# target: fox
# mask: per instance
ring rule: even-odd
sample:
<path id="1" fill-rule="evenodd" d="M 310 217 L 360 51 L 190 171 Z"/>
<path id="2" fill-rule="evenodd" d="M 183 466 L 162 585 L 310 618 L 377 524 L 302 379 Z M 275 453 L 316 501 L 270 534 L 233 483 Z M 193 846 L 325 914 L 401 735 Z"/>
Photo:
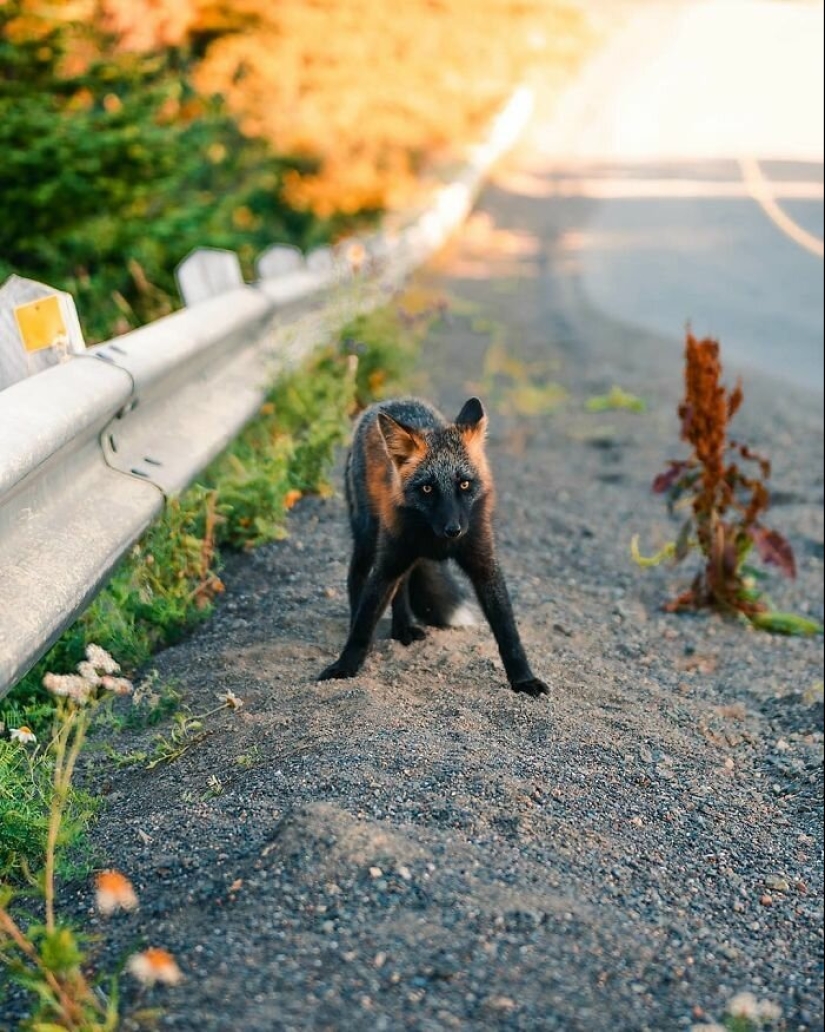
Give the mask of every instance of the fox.
<path id="1" fill-rule="evenodd" d="M 446 627 L 469 622 L 465 594 L 450 572 L 447 561 L 453 560 L 468 578 L 492 632 L 512 691 L 534 697 L 548 694 L 548 686 L 533 674 L 519 635 L 506 582 L 498 560 L 493 530 L 495 489 L 485 450 L 488 419 L 480 399 L 469 398 L 452 424 L 430 403 L 414 396 L 374 403 L 357 420 L 345 466 L 344 484 L 353 544 L 347 579 L 350 619 L 348 636 L 339 658 L 320 673 L 319 681 L 355 677 L 367 657 L 378 621 L 391 603 L 391 636 L 405 646 L 426 637 L 425 626 Z"/>

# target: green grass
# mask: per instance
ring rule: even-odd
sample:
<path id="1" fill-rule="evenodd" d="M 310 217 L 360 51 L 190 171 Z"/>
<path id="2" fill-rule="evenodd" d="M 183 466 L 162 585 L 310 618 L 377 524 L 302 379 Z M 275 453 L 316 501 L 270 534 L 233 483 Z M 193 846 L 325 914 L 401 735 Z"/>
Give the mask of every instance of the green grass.
<path id="1" fill-rule="evenodd" d="M 9 879 L 17 880 L 29 871 L 34 871 L 45 848 L 53 783 L 53 760 L 40 748 L 23 747 L 14 742 L 0 738 L 0 882 Z M 97 801 L 87 792 L 76 788 L 71 791 L 61 832 L 59 845 L 63 854 L 80 843 L 85 828 L 97 809 Z M 65 872 L 69 868 L 66 863 L 61 869 Z"/>
<path id="2" fill-rule="evenodd" d="M 49 802 L 52 784 L 49 765 L 14 742 L 0 739 L 0 860 L 0 878 L 19 867 L 23 858 L 41 854 L 45 845 Z"/>

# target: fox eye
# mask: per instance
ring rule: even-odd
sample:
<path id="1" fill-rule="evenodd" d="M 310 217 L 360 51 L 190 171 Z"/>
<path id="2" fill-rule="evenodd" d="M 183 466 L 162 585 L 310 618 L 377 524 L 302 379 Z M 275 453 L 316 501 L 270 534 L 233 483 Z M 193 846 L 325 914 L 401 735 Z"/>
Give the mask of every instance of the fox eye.
<path id="1" fill-rule="evenodd" d="M 421 490 L 423 493 L 428 495 L 432 493 L 433 489 L 432 484 L 421 484 Z"/>
<path id="2" fill-rule="evenodd" d="M 459 489 L 462 491 L 466 491 L 470 489 L 471 485 L 471 481 L 465 479 L 459 482 Z"/>

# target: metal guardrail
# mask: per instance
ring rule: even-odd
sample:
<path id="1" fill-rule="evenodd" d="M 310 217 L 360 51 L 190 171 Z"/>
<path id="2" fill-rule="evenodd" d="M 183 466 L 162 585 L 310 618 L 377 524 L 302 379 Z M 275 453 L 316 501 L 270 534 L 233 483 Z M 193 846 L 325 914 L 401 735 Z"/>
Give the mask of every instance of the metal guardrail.
<path id="1" fill-rule="evenodd" d="M 232 258 L 216 260 L 229 271 L 231 285 L 216 297 L 210 275 L 178 277 L 188 307 L 0 391 L 0 697 L 21 678 L 88 604 L 115 566 L 163 508 L 166 498 L 181 492 L 257 411 L 271 380 L 326 339 L 355 315 L 384 302 L 409 272 L 432 255 L 467 216 L 486 170 L 513 142 L 532 111 L 532 95 L 524 88 L 516 91 L 491 126 L 485 142 L 474 149 L 456 181 L 438 192 L 426 210 L 396 233 L 381 232 L 362 241 L 311 253 L 305 260 L 289 248 L 272 247 L 259 258 L 260 279 L 254 286 L 233 282 Z"/>
<path id="2" fill-rule="evenodd" d="M 163 494 L 153 485 L 121 474 L 109 468 L 99 442 L 106 428 L 129 403 L 132 387 L 128 373 L 84 356 L 13 385 L 0 395 L 0 622 L 0 685 L 4 690 L 20 678 L 90 600 L 117 561 L 163 507 Z"/>

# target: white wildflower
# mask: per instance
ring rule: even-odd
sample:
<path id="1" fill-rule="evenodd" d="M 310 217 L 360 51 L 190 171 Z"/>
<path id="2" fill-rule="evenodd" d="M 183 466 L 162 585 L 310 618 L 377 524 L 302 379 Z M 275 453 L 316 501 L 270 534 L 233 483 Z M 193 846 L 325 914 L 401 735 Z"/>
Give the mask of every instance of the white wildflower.
<path id="1" fill-rule="evenodd" d="M 86 679 L 79 675 L 63 675 L 48 673 L 43 677 L 43 686 L 54 695 L 67 697 L 81 705 L 87 703 L 94 687 Z"/>
<path id="2" fill-rule="evenodd" d="M 755 1021 L 758 1014 L 758 1002 L 754 994 L 750 992 L 739 992 L 728 1001 L 726 1008 L 727 1012 L 733 1017 L 740 1017 L 748 1020 Z"/>
<path id="3" fill-rule="evenodd" d="M 87 659 L 101 674 L 120 674 L 120 666 L 106 650 L 95 644 L 89 644 L 86 648 L 86 655 Z"/>
<path id="4" fill-rule="evenodd" d="M 98 687 L 100 683 L 100 677 L 95 666 L 89 660 L 80 662 L 77 666 L 77 673 L 93 687 Z"/>
<path id="5" fill-rule="evenodd" d="M 238 697 L 233 691 L 229 690 L 219 695 L 219 700 L 232 709 L 238 709 L 244 705 L 243 700 Z"/>
<path id="6" fill-rule="evenodd" d="M 727 1012 L 731 1017 L 744 1019 L 757 1025 L 773 1023 L 779 1021 L 782 1015 L 780 1007 L 771 1001 L 758 999 L 752 992 L 744 991 L 733 996 L 726 1005 Z"/>
<path id="7" fill-rule="evenodd" d="M 109 675 L 103 675 L 100 680 L 100 685 L 106 690 L 119 695 L 128 695 L 132 693 L 133 689 L 132 683 L 129 679 L 122 677 L 116 677 Z"/>
<path id="8" fill-rule="evenodd" d="M 24 725 L 19 728 L 10 728 L 9 731 L 10 737 L 12 741 L 17 741 L 23 744 L 34 743 L 37 741 L 36 736 L 31 730 L 31 729 Z"/>

